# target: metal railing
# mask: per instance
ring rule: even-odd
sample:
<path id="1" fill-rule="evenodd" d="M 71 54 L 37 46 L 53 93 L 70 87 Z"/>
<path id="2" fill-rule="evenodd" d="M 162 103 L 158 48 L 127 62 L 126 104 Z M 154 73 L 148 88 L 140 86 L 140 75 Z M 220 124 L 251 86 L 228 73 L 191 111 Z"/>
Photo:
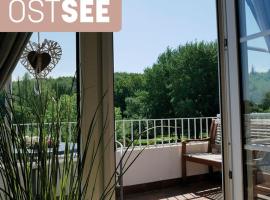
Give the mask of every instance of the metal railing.
<path id="1" fill-rule="evenodd" d="M 194 118 L 179 118 L 157 119 L 145 119 L 115 120 L 115 136 L 116 140 L 122 143 L 124 147 L 133 146 L 140 146 L 138 147 L 147 146 L 170 145 L 176 144 L 184 140 L 189 139 L 202 139 L 208 137 L 209 130 L 212 119 L 214 119 L 217 117 L 198 117 Z"/>
<path id="2" fill-rule="evenodd" d="M 194 118 L 179 118 L 157 119 L 140 119 L 118 120 L 115 121 L 115 140 L 123 144 L 123 147 L 134 146 L 148 146 L 171 145 L 176 144 L 184 140 L 189 139 L 202 139 L 208 137 L 209 130 L 212 119 L 214 119 L 217 117 L 196 117 Z M 61 142 L 65 141 L 67 137 L 71 138 L 77 132 L 73 130 L 76 129 L 76 122 L 62 122 L 60 128 L 60 134 Z M 30 123 L 24 124 L 14 125 L 17 131 L 20 127 L 27 135 L 38 135 L 39 128 L 37 123 Z M 43 131 L 50 133 L 52 133 L 52 123 L 44 123 L 43 126 Z"/>
<path id="3" fill-rule="evenodd" d="M 62 122 L 60 123 L 55 124 L 51 123 L 46 123 L 42 124 L 42 131 L 48 135 L 52 134 L 57 131 L 59 133 L 60 137 L 60 142 L 65 142 L 67 138 L 69 141 L 76 140 L 76 138 L 75 134 L 77 133 L 76 129 L 77 127 L 77 123 L 75 122 Z M 19 132 L 23 133 L 27 136 L 37 136 L 40 130 L 39 124 L 35 123 L 26 123 L 24 124 L 15 124 L 13 125 L 17 133 Z M 58 129 L 60 130 L 55 130 Z"/>
<path id="4" fill-rule="evenodd" d="M 119 169 L 118 167 L 117 172 L 117 187 L 118 185 L 120 192 L 119 190 L 120 195 L 118 196 L 120 196 L 120 200 L 124 200 L 124 194 L 123 177 L 123 149 L 124 147 L 123 146 L 120 142 L 116 140 L 115 142 L 116 144 L 117 149 L 119 149 L 120 153 Z"/>

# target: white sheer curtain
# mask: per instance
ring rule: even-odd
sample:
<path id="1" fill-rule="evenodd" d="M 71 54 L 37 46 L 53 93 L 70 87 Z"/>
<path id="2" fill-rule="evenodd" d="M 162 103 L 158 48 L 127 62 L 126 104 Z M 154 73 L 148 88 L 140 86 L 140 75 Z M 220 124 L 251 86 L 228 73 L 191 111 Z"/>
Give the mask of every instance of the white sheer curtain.
<path id="1" fill-rule="evenodd" d="M 1 33 L 0 34 L 0 89 L 2 89 L 16 66 L 17 63 L 20 58 L 21 54 L 30 38 L 32 33 L 13 33 L 3 32 Z"/>
<path id="2" fill-rule="evenodd" d="M 258 25 L 262 32 L 263 31 L 270 30 L 270 0 L 246 0 L 249 7 Z M 270 36 L 268 35 L 269 36 L 265 36 L 266 44 L 267 42 L 268 49 L 270 52 Z"/>

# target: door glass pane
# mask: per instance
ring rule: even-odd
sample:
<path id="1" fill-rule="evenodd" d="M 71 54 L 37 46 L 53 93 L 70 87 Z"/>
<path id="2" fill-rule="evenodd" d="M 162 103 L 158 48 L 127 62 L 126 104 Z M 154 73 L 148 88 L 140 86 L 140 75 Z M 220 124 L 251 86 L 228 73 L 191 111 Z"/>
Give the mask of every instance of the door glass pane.
<path id="1" fill-rule="evenodd" d="M 246 199 L 270 199 L 270 56 L 269 52 L 270 48 L 270 16 L 269 11 L 270 5 L 270 1 L 246 0 L 239 1 L 240 37 L 241 64 L 242 86 L 242 99 L 243 137 L 245 161 L 244 164 L 245 181 L 247 186 L 245 191 Z"/>

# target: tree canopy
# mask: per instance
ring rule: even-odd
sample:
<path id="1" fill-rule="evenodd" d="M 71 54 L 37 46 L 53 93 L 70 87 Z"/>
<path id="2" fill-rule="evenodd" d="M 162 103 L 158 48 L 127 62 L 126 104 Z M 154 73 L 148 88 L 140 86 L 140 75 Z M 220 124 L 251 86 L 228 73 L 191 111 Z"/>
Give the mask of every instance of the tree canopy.
<path id="1" fill-rule="evenodd" d="M 46 95 L 53 98 L 45 105 L 48 106 L 47 112 L 45 116 L 45 121 L 50 121 L 54 117 L 52 112 L 53 108 L 54 102 L 58 101 L 61 105 L 63 122 L 67 120 L 73 122 L 77 122 L 77 95 L 75 82 L 73 77 L 68 77 L 50 78 L 41 80 L 37 83 L 37 79 L 32 79 L 29 74 L 26 73 L 22 78 L 22 79 L 17 81 L 13 81 L 12 86 L 12 98 L 17 99 L 24 99 L 24 101 L 18 104 L 18 100 L 14 102 L 14 108 L 16 109 L 15 116 L 18 122 L 23 123 L 32 123 L 36 121 L 34 114 L 30 112 L 32 104 L 33 104 L 35 99 L 38 101 L 40 100 L 35 92 L 35 88 L 38 84 L 40 88 L 41 86 L 41 91 L 46 93 Z M 28 119 L 29 120 L 26 122 L 22 120 Z"/>
<path id="2" fill-rule="evenodd" d="M 219 113 L 218 59 L 217 42 L 192 42 L 174 49 L 169 48 L 159 56 L 156 62 L 150 67 L 146 68 L 143 74 L 136 74 L 138 83 L 133 82 L 135 74 L 119 73 L 115 77 L 115 106 L 121 108 L 123 118 L 158 118 L 181 117 L 189 117 L 214 116 Z M 122 94 L 119 100 L 119 94 Z"/>
<path id="3" fill-rule="evenodd" d="M 117 119 L 130 118 L 130 119 L 147 118 L 157 118 L 214 116 L 219 113 L 218 59 L 217 42 L 191 42 L 184 45 L 181 45 L 176 48 L 167 48 L 164 52 L 160 54 L 156 61 L 153 65 L 146 68 L 143 73 L 132 73 L 116 72 L 114 75 L 114 94 L 115 114 Z M 54 96 L 64 104 L 69 104 L 74 109 L 70 111 L 63 110 L 63 112 L 71 112 L 71 121 L 76 121 L 77 114 L 76 113 L 76 85 L 74 85 L 73 77 L 60 77 L 55 79 L 51 78 L 44 80 L 42 85 Z M 26 74 L 21 81 L 24 85 L 28 85 L 24 95 L 33 94 L 32 88 L 34 88 L 35 80 L 31 78 Z M 18 112 L 18 115 L 27 114 L 30 122 L 33 120 L 27 110 L 28 105 L 24 105 L 23 108 L 17 108 L 24 112 Z M 268 108 L 270 104 L 269 102 L 270 94 L 267 98 L 259 97 L 263 101 L 264 107 Z M 19 94 L 18 88 L 19 81 L 13 82 L 13 94 Z M 254 83 L 254 98 L 262 95 L 255 95 L 257 85 Z M 260 75 L 253 71 L 253 79 Z M 52 118 L 51 113 L 47 113 L 45 117 Z M 31 91 L 27 91 L 30 87 Z M 257 83 L 263 83 L 263 81 Z"/>

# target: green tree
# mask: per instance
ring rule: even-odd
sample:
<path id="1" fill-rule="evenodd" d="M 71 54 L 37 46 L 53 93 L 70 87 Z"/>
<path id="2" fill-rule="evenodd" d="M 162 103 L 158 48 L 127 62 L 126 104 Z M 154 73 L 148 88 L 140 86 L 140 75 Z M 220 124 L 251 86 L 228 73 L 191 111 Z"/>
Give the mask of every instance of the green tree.
<path id="1" fill-rule="evenodd" d="M 146 104 L 148 107 L 148 117 L 155 118 L 182 117 L 210 116 L 215 115 L 219 112 L 218 73 L 217 42 L 212 42 L 208 43 L 202 42 L 196 42 L 192 43 L 188 43 L 175 49 L 168 48 L 164 53 L 160 55 L 156 63 L 152 67 L 145 70 L 147 96 L 146 100 Z"/>
<path id="2" fill-rule="evenodd" d="M 71 94 L 76 92 L 76 87 L 75 83 L 76 83 L 75 79 L 72 77 L 59 77 L 55 79 L 54 78 L 50 78 L 47 80 L 47 84 L 55 91 L 58 97 L 61 97 L 63 95 L 71 95 Z"/>
<path id="3" fill-rule="evenodd" d="M 24 101 L 19 103 L 16 101 L 14 102 L 15 114 L 14 118 L 20 123 L 32 123 L 36 121 L 36 120 L 33 114 L 29 109 L 35 102 L 40 100 L 39 95 L 35 92 L 35 88 L 38 85 L 41 87 L 41 91 L 46 94 L 52 98 L 47 102 L 43 104 L 49 107 L 45 115 L 45 121 L 50 121 L 53 117 L 53 110 L 55 106 L 55 102 L 60 103 L 61 110 L 63 114 L 61 119 L 64 121 L 77 121 L 77 95 L 76 90 L 74 84 L 74 77 L 67 77 L 51 78 L 38 80 L 39 84 L 38 84 L 36 79 L 31 78 L 31 77 L 27 72 L 20 80 L 12 82 L 12 97 L 20 99 L 24 99 Z M 23 119 L 27 119 L 27 122 L 23 121 Z"/>
<path id="4" fill-rule="evenodd" d="M 121 110 L 122 114 L 124 114 L 124 112 L 126 109 L 126 103 L 125 101 L 127 97 L 133 97 L 136 91 L 144 90 L 145 86 L 145 79 L 143 74 L 133 73 L 119 73 L 119 72 L 114 74 L 114 99 L 115 107 L 119 107 Z"/>
<path id="5" fill-rule="evenodd" d="M 147 96 L 145 104 L 147 105 L 148 109 L 148 116 L 146 117 L 153 118 L 161 118 L 174 117 L 173 107 L 172 107 L 170 94 L 171 90 L 170 86 L 171 84 L 171 78 L 173 65 L 175 64 L 174 59 L 176 52 L 168 48 L 164 53 L 160 55 L 156 63 L 152 67 L 148 68 L 144 71 L 145 75 Z"/>
<path id="6" fill-rule="evenodd" d="M 214 116 L 219 113 L 219 95 L 218 72 L 218 61 L 217 42 L 212 42 L 208 43 L 202 42 L 194 42 L 192 43 L 188 43 L 184 46 L 179 47 L 175 52 L 174 64 L 171 71 L 171 79 L 170 94 L 171 100 L 175 114 L 179 117 L 189 117 L 210 116 Z"/>
<path id="7" fill-rule="evenodd" d="M 119 107 L 115 107 L 114 111 L 115 109 L 115 120 L 121 120 L 122 119 L 122 115 L 121 110 Z"/>
<path id="8" fill-rule="evenodd" d="M 136 91 L 133 97 L 128 97 L 125 99 L 126 105 L 125 116 L 127 116 L 127 118 L 138 119 L 144 118 L 149 115 L 147 114 L 148 110 L 148 107 L 146 103 L 148 94 L 146 91 Z"/>
<path id="9" fill-rule="evenodd" d="M 124 118 L 159 118 L 182 117 L 214 116 L 219 113 L 218 64 L 217 42 L 193 42 L 173 49 L 169 48 L 157 58 L 157 62 L 150 67 L 146 68 L 143 74 L 115 73 L 115 106 L 120 108 Z"/>

